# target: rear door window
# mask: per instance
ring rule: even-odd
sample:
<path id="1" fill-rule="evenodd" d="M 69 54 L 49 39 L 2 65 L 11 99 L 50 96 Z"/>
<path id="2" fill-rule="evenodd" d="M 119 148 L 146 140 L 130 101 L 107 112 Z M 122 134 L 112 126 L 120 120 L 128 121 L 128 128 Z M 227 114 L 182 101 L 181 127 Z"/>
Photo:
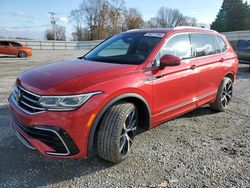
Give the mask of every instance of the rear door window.
<path id="1" fill-rule="evenodd" d="M 191 34 L 191 37 L 193 45 L 193 49 L 195 57 L 199 57 L 211 55 L 216 54 L 221 52 L 220 46 L 219 45 L 215 37 L 215 36 L 207 34 Z"/>
<path id="2" fill-rule="evenodd" d="M 220 37 L 217 37 L 217 39 L 218 41 L 222 52 L 225 52 L 227 49 L 227 45 L 224 40 Z"/>
<path id="3" fill-rule="evenodd" d="M 19 47 L 22 46 L 18 43 L 14 42 L 10 42 L 11 45 L 15 47 Z"/>

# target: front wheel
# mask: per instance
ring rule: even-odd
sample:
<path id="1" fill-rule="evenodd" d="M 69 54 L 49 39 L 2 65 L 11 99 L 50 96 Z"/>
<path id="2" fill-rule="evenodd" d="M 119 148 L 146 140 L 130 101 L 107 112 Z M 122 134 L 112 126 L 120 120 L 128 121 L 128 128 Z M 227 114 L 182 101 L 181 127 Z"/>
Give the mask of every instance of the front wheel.
<path id="1" fill-rule="evenodd" d="M 110 161 L 114 163 L 119 163 L 127 157 L 131 150 L 136 132 L 137 128 L 138 120 L 138 112 L 134 104 L 126 102 L 120 102 L 110 107 L 104 115 L 100 123 L 100 128 L 98 133 L 97 144 L 98 153 L 100 157 L 106 160 Z"/>
<path id="2" fill-rule="evenodd" d="M 27 57 L 27 53 L 22 51 L 20 53 L 19 51 L 18 57 L 24 58 L 22 57 Z"/>
<path id="3" fill-rule="evenodd" d="M 214 103 L 210 104 L 211 108 L 217 111 L 221 112 L 225 111 L 231 101 L 233 92 L 233 83 L 231 79 L 227 77 L 225 77 L 222 82 L 218 90 L 216 100 Z"/>

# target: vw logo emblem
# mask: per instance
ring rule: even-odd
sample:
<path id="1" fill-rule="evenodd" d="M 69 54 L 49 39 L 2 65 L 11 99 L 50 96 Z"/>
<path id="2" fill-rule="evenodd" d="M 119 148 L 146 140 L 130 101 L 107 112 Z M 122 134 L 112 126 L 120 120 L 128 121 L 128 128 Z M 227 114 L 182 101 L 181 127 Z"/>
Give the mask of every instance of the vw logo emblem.
<path id="1" fill-rule="evenodd" d="M 21 98 L 22 95 L 19 89 L 16 93 L 16 101 L 19 102 Z"/>

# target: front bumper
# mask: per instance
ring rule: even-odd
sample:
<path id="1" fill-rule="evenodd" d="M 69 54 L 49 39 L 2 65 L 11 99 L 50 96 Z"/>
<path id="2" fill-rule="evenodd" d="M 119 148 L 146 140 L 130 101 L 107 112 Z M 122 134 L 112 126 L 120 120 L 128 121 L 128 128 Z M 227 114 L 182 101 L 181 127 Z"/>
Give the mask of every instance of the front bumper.
<path id="1" fill-rule="evenodd" d="M 44 150 L 47 155 L 54 156 L 70 156 L 78 154 L 79 152 L 78 148 L 76 146 L 73 141 L 67 133 L 62 129 L 58 127 L 52 127 L 54 126 L 48 127 L 36 126 L 32 127 L 26 126 L 14 121 L 12 123 L 12 127 L 14 131 L 14 132 L 20 141 L 27 147 L 31 149 L 36 149 L 37 147 L 40 152 L 44 152 Z"/>
<path id="2" fill-rule="evenodd" d="M 13 131 L 17 137 L 24 145 L 30 149 L 36 150 L 36 149 L 23 135 L 19 132 L 21 131 L 16 130 L 19 128 L 15 127 L 15 125 L 13 122 L 11 125 L 13 129 Z"/>
<path id="3" fill-rule="evenodd" d="M 26 48 L 25 50 L 28 56 L 32 56 L 32 50 L 30 49 L 27 50 Z"/>
<path id="4" fill-rule="evenodd" d="M 21 141 L 28 147 L 32 149 L 37 149 L 39 152 L 48 157 L 61 158 L 88 158 L 88 140 L 89 134 L 91 127 L 90 118 L 96 111 L 97 99 L 94 95 L 93 100 L 91 99 L 84 105 L 80 108 L 74 111 L 63 112 L 59 112 L 45 111 L 40 113 L 30 114 L 23 111 L 13 99 L 13 97 L 9 97 L 9 109 L 11 113 L 13 118 L 12 125 L 14 132 Z"/>

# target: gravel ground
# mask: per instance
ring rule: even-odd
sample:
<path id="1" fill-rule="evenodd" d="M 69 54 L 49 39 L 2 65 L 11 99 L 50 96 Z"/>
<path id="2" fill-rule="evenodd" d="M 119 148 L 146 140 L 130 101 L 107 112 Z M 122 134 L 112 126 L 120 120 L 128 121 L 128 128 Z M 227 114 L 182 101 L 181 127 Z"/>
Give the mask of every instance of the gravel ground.
<path id="1" fill-rule="evenodd" d="M 42 186 L 49 187 L 184 187 L 202 187 L 206 188 L 223 187 L 240 187 L 245 188 L 250 187 L 250 76 L 247 66 L 241 65 L 239 71 L 239 77 L 235 85 L 234 98 L 229 109 L 224 113 L 216 113 L 205 106 L 187 114 L 166 123 L 150 131 L 136 137 L 134 145 L 134 149 L 128 159 L 116 166 L 97 157 L 89 160 L 55 159 L 45 158 L 37 152 L 29 150 L 18 141 L 8 124 L 10 119 L 7 107 L 7 98 L 10 93 L 12 85 L 17 75 L 21 72 L 27 69 L 56 60 L 79 56 L 85 52 L 79 51 L 34 51 L 33 57 L 24 59 L 2 56 L 0 58 L 0 178 L 0 187 L 38 187 Z"/>

